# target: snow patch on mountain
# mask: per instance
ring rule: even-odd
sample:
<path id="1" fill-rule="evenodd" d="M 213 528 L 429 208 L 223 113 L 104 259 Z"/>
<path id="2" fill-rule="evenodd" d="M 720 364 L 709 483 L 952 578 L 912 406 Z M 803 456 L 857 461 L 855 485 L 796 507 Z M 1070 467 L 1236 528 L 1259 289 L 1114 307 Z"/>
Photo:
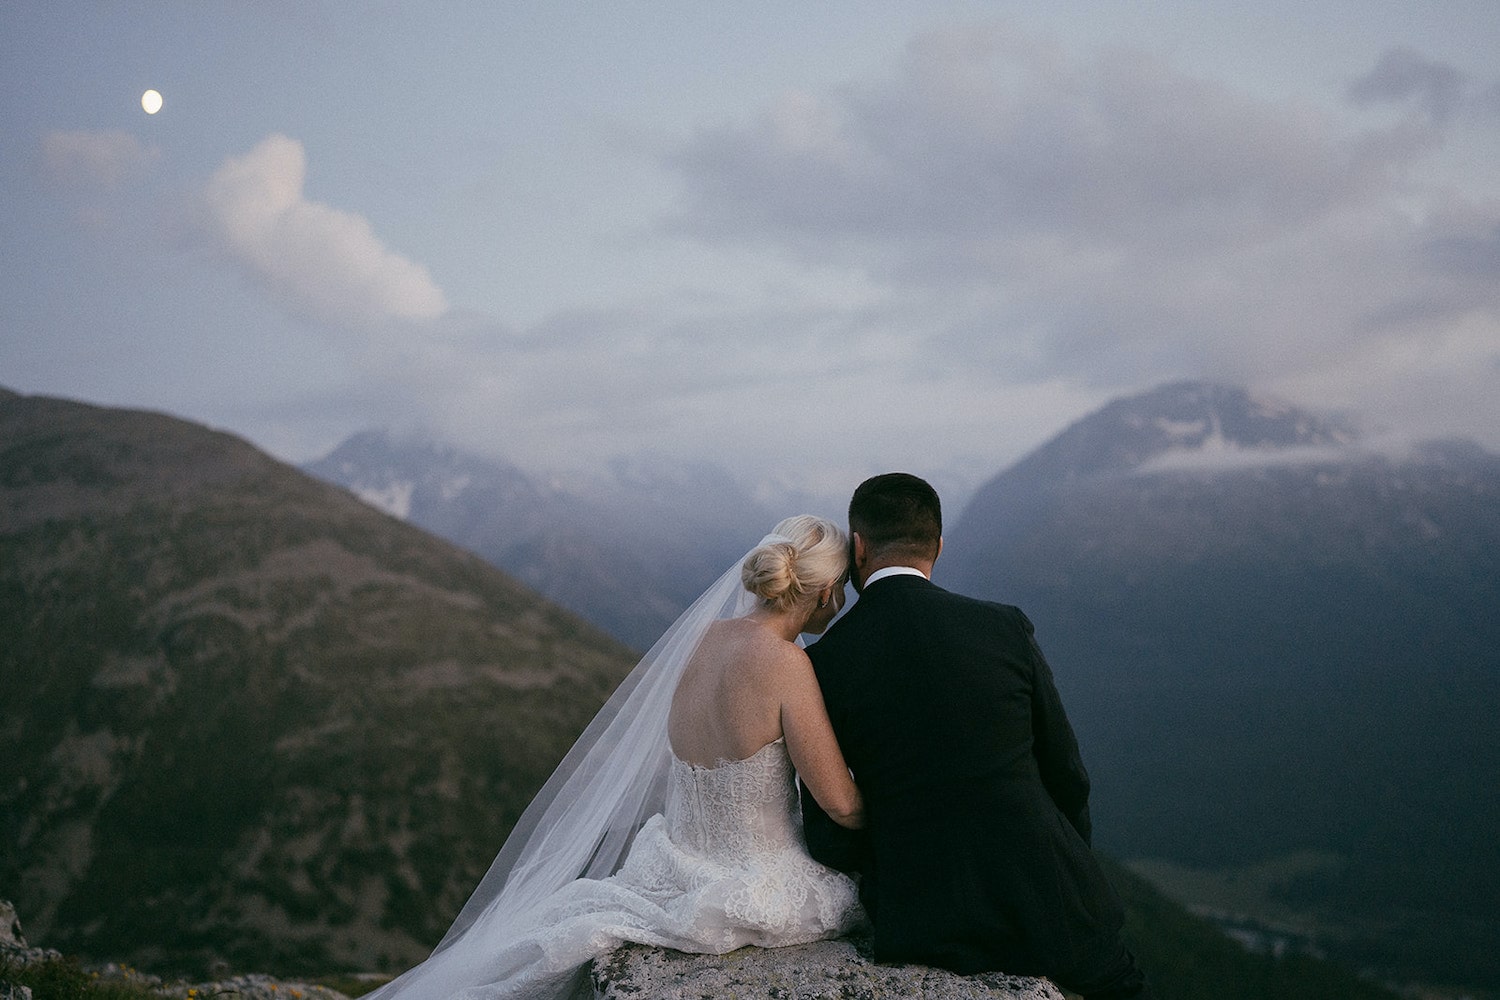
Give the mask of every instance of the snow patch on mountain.
<path id="1" fill-rule="evenodd" d="M 416 484 L 410 480 L 392 480 L 381 486 L 366 484 L 358 484 L 348 488 L 365 503 L 401 520 L 408 520 L 411 513 L 413 496 Z"/>
<path id="2" fill-rule="evenodd" d="M 1184 472 L 1213 472 L 1240 471 L 1280 467 L 1301 467 L 1344 464 L 1357 460 L 1364 455 L 1363 451 L 1337 444 L 1278 447 L 1246 447 L 1214 434 L 1195 446 L 1170 448 L 1144 461 L 1134 472 L 1138 475 Z"/>
<path id="3" fill-rule="evenodd" d="M 441 481 L 439 485 L 439 491 L 441 498 L 445 501 L 450 501 L 458 497 L 473 481 L 473 476 L 467 473 L 457 473 Z"/>

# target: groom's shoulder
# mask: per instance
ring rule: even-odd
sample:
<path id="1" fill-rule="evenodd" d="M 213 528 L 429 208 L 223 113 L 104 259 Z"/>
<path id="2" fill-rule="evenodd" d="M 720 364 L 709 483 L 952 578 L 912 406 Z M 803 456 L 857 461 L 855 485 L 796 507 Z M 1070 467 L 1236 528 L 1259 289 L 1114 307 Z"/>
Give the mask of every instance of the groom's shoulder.
<path id="1" fill-rule="evenodd" d="M 979 598 L 949 590 L 929 579 L 915 576 L 898 576 L 882 580 L 870 587 L 829 630 L 822 643 L 833 637 L 870 628 L 881 628 L 894 619 L 909 617 L 951 616 L 986 619 L 997 624 L 1006 624 L 1032 632 L 1032 624 L 1023 611 L 1015 605 Z"/>
<path id="2" fill-rule="evenodd" d="M 872 613 L 875 609 L 865 596 L 861 597 L 836 619 L 820 637 L 806 647 L 805 651 L 816 669 L 839 652 L 870 643 L 871 633 L 882 626 L 882 615 Z"/>
<path id="3" fill-rule="evenodd" d="M 982 616 L 1031 633 L 1033 629 L 1032 623 L 1026 614 L 1017 606 L 993 600 L 979 598 L 935 587 L 934 590 L 942 594 L 941 600 L 954 609 L 976 616 Z"/>

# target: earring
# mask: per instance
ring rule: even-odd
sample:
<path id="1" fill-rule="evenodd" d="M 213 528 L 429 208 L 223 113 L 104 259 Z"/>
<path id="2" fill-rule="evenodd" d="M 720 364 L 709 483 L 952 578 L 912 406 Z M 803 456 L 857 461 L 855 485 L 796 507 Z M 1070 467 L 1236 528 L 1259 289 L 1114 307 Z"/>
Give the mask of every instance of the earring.
<path id="1" fill-rule="evenodd" d="M 820 600 L 817 605 L 819 609 L 827 608 L 826 607 L 828 604 L 828 599 L 825 598 Z"/>

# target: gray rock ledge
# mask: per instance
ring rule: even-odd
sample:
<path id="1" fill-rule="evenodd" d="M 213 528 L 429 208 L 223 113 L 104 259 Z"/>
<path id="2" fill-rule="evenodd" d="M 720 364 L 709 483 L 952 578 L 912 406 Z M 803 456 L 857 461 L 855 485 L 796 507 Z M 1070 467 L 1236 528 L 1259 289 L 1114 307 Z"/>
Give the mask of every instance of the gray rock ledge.
<path id="1" fill-rule="evenodd" d="M 18 966 L 22 966 L 61 958 L 60 953 L 55 950 L 30 946 L 24 936 L 18 916 L 12 903 L 4 899 L 0 899 L 0 957 Z"/>
<path id="2" fill-rule="evenodd" d="M 626 945 L 593 962 L 592 977 L 596 1000 L 896 1000 L 1063 1000 L 1063 995 L 1047 981 L 990 973 L 967 977 L 924 966 L 876 965 L 868 958 L 863 940 L 844 938 L 776 949 L 748 947 L 723 955 L 697 955 L 634 944 Z"/>
<path id="3" fill-rule="evenodd" d="M 344 994 L 323 986 L 257 974 L 236 976 L 214 982 L 195 983 L 165 982 L 158 976 L 143 973 L 124 965 L 110 963 L 91 969 L 101 982 L 127 983 L 150 991 L 166 1000 L 186 1000 L 190 997 L 223 997 L 227 1000 L 287 1000 L 292 997 L 304 1000 L 350 1000 Z M 12 903 L 0 898 L 0 958 L 20 967 L 63 959 L 59 951 L 28 945 Z M 32 1000 L 32 990 L 0 979 L 0 1000 Z"/>

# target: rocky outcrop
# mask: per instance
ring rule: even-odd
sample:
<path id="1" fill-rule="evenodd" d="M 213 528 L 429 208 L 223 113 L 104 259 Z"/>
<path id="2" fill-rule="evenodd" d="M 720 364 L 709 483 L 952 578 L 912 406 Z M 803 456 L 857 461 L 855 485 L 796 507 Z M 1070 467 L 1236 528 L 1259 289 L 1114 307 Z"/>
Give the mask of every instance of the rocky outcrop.
<path id="1" fill-rule="evenodd" d="M 735 998 L 739 1000 L 994 1000 L 1063 1000 L 1063 996 L 1050 982 L 992 973 L 966 977 L 924 966 L 877 965 L 869 959 L 865 940 L 848 938 L 775 949 L 748 947 L 723 955 L 696 955 L 631 944 L 595 961 L 592 972 L 596 1000 L 701 1000 L 705 998 Z"/>
<path id="2" fill-rule="evenodd" d="M 631 943 L 593 962 L 591 973 L 596 1000 L 898 1000 L 1063 1000 L 1063 995 L 1047 981 L 990 973 L 967 977 L 923 966 L 877 965 L 870 960 L 868 939 L 858 936 L 770 950 L 748 946 L 725 955 L 696 955 Z M 202 983 L 167 981 L 114 963 L 94 969 L 100 980 L 128 980 L 170 1000 L 219 995 L 242 1000 L 348 1000 L 344 995 L 324 986 L 260 975 L 240 975 Z M 58 951 L 29 946 L 11 903 L 0 899 L 0 958 L 18 966 L 61 959 Z M 0 976 L 0 1000 L 31 1000 L 27 987 L 5 983 Z"/>
<path id="3" fill-rule="evenodd" d="M 239 975 L 212 982 L 189 983 L 184 981 L 167 981 L 120 964 L 112 963 L 89 970 L 100 983 L 126 981 L 145 988 L 167 1000 L 193 1000 L 197 998 L 218 996 L 247 1000 L 350 1000 L 343 994 L 324 986 L 293 980 L 282 980 L 263 974 Z M 30 946 L 24 936 L 14 905 L 0 898 L 0 1000 L 33 1000 L 33 992 L 29 987 L 8 981 L 4 974 L 4 968 L 24 968 L 30 965 L 64 959 L 57 950 Z"/>
<path id="4" fill-rule="evenodd" d="M 33 947 L 29 945 L 23 933 L 20 921 L 14 906 L 9 900 L 0 899 L 0 960 L 10 965 L 23 966 L 34 963 L 59 958 L 61 954 L 55 950 Z"/>
<path id="5" fill-rule="evenodd" d="M 9 901 L 0 899 L 0 1000 L 33 1000 L 33 992 L 29 987 L 13 982 L 5 974 L 5 970 L 14 967 L 23 967 L 34 962 L 46 961 L 61 956 L 55 951 L 31 947 L 24 936 L 15 908 Z"/>

